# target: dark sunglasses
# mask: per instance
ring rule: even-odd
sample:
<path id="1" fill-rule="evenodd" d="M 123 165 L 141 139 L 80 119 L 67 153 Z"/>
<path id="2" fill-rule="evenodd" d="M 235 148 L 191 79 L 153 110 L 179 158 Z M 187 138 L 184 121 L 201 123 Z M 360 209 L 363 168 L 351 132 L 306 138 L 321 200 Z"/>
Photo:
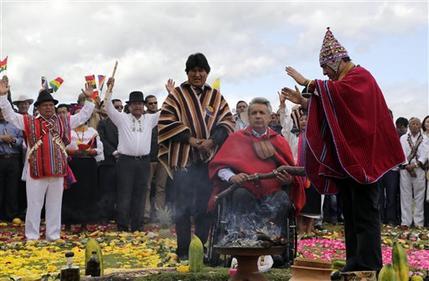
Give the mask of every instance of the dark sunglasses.
<path id="1" fill-rule="evenodd" d="M 156 102 L 150 102 L 146 104 L 150 105 L 154 105 L 159 103 Z"/>
<path id="2" fill-rule="evenodd" d="M 123 106 L 122 105 L 119 105 L 115 106 L 115 109 L 123 109 Z"/>

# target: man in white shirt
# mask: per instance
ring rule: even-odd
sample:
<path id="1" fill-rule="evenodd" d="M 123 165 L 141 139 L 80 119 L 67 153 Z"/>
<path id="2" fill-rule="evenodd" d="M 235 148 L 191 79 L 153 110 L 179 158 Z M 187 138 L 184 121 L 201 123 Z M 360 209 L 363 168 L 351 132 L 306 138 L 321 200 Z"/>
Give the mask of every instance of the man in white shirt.
<path id="1" fill-rule="evenodd" d="M 93 92 L 91 87 L 87 84 L 84 93 L 87 101 L 81 111 L 77 115 L 58 116 L 55 111 L 55 105 L 59 102 L 52 97 L 48 89 L 41 90 L 34 105 L 38 108 L 39 115 L 34 117 L 27 114 L 23 115 L 15 112 L 7 99 L 8 85 L 0 81 L 0 107 L 6 120 L 25 132 L 26 141 L 28 145 L 27 155 L 28 167 L 26 177 L 27 211 L 25 222 L 25 237 L 29 240 L 35 240 L 39 239 L 40 220 L 42 208 L 45 202 L 46 216 L 46 239 L 52 241 L 60 238 L 61 224 L 61 209 L 64 178 L 68 174 L 67 154 L 64 147 L 70 142 L 70 131 L 88 120 L 94 108 L 94 104 L 91 98 Z"/>
<path id="2" fill-rule="evenodd" d="M 131 227 L 131 231 L 143 230 L 143 218 L 145 199 L 146 194 L 145 190 L 150 171 L 150 156 L 152 129 L 157 125 L 159 117 L 159 112 L 155 114 L 144 114 L 144 102 L 143 93 L 139 91 L 134 91 L 129 94 L 129 100 L 127 104 L 131 113 L 118 112 L 109 99 L 106 104 L 106 110 L 109 117 L 118 129 L 118 148 L 119 158 L 116 166 L 117 176 L 117 220 L 118 230 L 123 231 L 128 231 Z M 109 83 L 114 82 L 111 78 Z"/>
<path id="3" fill-rule="evenodd" d="M 428 149 L 428 144 L 429 140 L 421 131 L 421 122 L 417 117 L 412 117 L 409 121 L 409 133 L 401 136 L 400 141 L 407 161 L 400 165 L 400 188 L 401 210 L 401 225 L 405 227 L 410 227 L 414 220 L 414 225 L 418 227 L 423 227 L 424 221 L 424 208 L 425 186 L 425 172 L 422 166 L 428 159 L 429 150 Z M 412 212 L 413 198 L 415 203 L 414 213 Z"/>

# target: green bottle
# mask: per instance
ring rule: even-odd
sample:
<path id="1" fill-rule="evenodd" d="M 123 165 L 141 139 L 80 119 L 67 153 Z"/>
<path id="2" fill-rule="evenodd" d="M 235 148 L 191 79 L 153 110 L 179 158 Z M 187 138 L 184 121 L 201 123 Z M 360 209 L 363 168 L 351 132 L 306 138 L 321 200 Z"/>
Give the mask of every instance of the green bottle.
<path id="1" fill-rule="evenodd" d="M 100 262 L 97 256 L 97 252 L 96 251 L 92 251 L 92 254 L 86 265 L 85 275 L 95 277 L 100 276 L 101 271 L 100 268 Z"/>

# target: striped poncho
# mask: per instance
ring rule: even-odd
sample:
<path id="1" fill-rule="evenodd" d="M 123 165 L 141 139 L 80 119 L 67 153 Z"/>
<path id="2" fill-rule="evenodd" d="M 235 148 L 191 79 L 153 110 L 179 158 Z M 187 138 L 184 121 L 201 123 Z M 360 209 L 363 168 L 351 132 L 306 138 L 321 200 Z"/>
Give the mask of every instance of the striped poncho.
<path id="1" fill-rule="evenodd" d="M 29 148 L 28 157 L 30 172 L 30 176 L 35 179 L 47 177 L 64 177 L 67 173 L 67 154 L 65 150 L 65 146 L 70 143 L 71 136 L 70 119 L 70 114 L 66 117 L 62 117 L 55 115 L 49 120 L 44 119 L 41 117 L 35 117 L 28 115 L 24 115 L 24 130 L 27 142 Z"/>
<path id="2" fill-rule="evenodd" d="M 184 82 L 171 93 L 168 96 L 163 104 L 158 126 L 159 136 L 159 158 L 162 164 L 167 167 L 169 171 L 186 168 L 192 164 L 192 160 L 199 160 L 207 162 L 213 157 L 218 147 L 216 147 L 209 153 L 203 153 L 191 148 L 190 144 L 177 141 L 173 138 L 180 134 L 187 133 L 191 136 L 200 139 L 209 139 L 214 128 L 221 126 L 225 128 L 229 133 L 232 132 L 235 125 L 227 103 L 220 92 L 206 84 L 202 92 L 199 96 L 188 82 Z"/>

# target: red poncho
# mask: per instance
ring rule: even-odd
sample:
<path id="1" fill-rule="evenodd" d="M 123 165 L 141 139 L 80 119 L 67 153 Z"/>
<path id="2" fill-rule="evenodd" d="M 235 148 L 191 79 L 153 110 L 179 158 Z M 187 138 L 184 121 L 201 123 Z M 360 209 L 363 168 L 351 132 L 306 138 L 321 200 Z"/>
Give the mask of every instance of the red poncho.
<path id="1" fill-rule="evenodd" d="M 249 127 L 247 129 L 239 131 L 229 136 L 214 158 L 209 164 L 209 177 L 214 183 L 214 190 L 212 194 L 211 203 L 214 196 L 229 184 L 220 181 L 217 175 L 218 171 L 223 168 L 230 168 L 235 174 L 242 173 L 250 174 L 259 173 L 269 173 L 281 165 L 285 165 L 296 166 L 288 143 L 283 137 L 272 130 L 268 128 L 267 134 L 259 139 L 253 136 Z M 256 182 L 246 182 L 241 185 L 250 191 L 257 198 L 272 194 L 280 190 L 282 185 L 276 178 L 260 180 Z M 272 159 L 263 160 L 258 157 L 253 147 L 253 143 L 269 138 L 276 150 L 274 157 L 276 161 Z M 294 178 L 291 196 L 298 214 L 305 203 L 305 195 L 303 183 L 299 176 Z"/>
<path id="2" fill-rule="evenodd" d="M 307 144 L 305 165 L 306 173 L 310 180 L 322 194 L 332 194 L 338 192 L 334 179 L 350 177 L 361 184 L 369 184 L 375 182 L 386 172 L 404 161 L 404 157 L 394 125 L 381 91 L 372 75 L 364 68 L 357 66 L 350 70 L 344 78 L 338 81 L 329 81 L 315 80 L 317 96 L 313 95 L 309 101 L 309 110 L 306 134 L 307 138 Z"/>

